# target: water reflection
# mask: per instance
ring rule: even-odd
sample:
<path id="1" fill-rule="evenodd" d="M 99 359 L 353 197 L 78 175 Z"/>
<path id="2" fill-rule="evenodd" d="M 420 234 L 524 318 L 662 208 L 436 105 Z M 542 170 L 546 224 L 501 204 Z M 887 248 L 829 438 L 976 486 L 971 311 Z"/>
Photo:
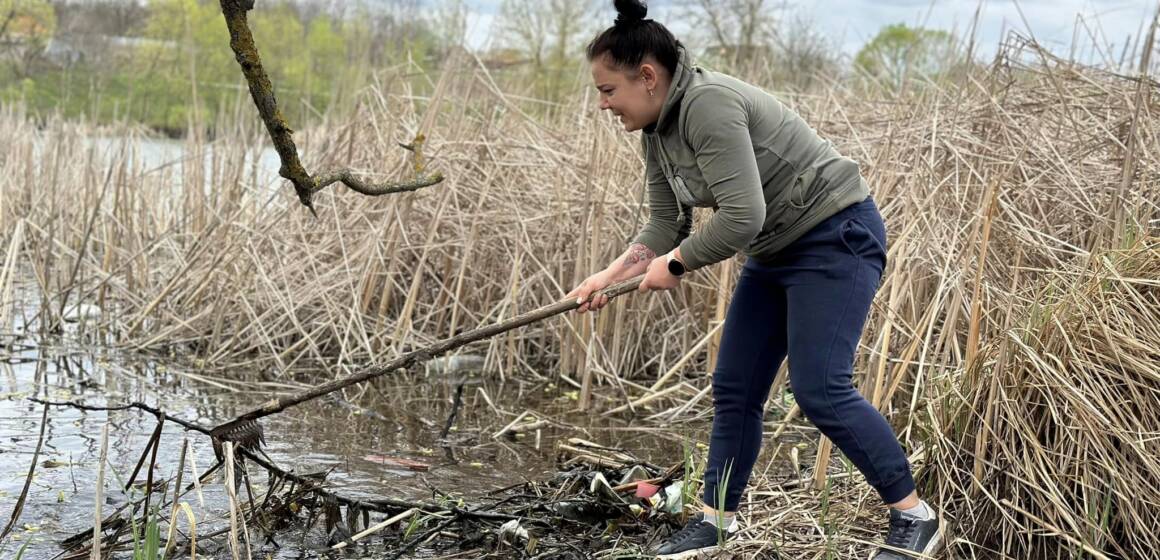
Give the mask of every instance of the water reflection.
<path id="1" fill-rule="evenodd" d="M 439 439 L 455 390 L 455 383 L 418 373 L 405 373 L 370 386 L 361 400 L 359 387 L 349 391 L 349 398 L 325 398 L 264 419 L 268 454 L 282 467 L 301 473 L 328 471 L 331 489 L 357 499 L 388 497 L 413 500 L 428 500 L 436 489 L 468 498 L 521 481 L 549 479 L 556 472 L 552 444 L 556 437 L 577 435 L 642 452 L 642 459 L 664 462 L 679 456 L 679 444 L 636 432 L 618 430 L 627 426 L 619 420 L 600 421 L 571 411 L 575 403 L 552 387 L 509 380 L 505 386 L 484 377 L 468 379 L 455 427 L 446 440 Z M 164 409 L 167 413 L 211 427 L 267 399 L 272 389 L 251 372 L 237 371 L 203 382 L 191 377 L 182 366 L 102 348 L 80 348 L 57 342 L 40 346 L 10 335 L 0 341 L 0 471 L 0 519 L 6 521 L 23 485 L 40 429 L 41 406 L 27 400 L 32 396 L 55 401 L 73 400 L 100 406 L 138 401 Z M 105 422 L 111 424 L 105 512 L 141 494 L 123 488 L 156 424 L 152 415 L 138 410 L 99 412 L 51 407 L 43 450 L 19 525 L 0 556 L 8 557 L 24 542 L 31 542 L 24 559 L 39 560 L 58 556 L 60 540 L 91 527 L 100 429 Z M 162 434 L 154 480 L 175 476 L 182 440 L 188 438 L 192 447 L 189 464 L 204 470 L 215 462 L 208 438 L 167 422 Z M 497 414 L 480 395 L 484 390 L 494 401 L 549 414 L 567 427 L 545 428 L 538 450 L 532 436 L 518 440 L 494 439 L 490 436 L 514 417 Z M 197 511 L 200 535 L 225 525 L 228 512 L 221 481 L 217 479 L 183 498 Z M 297 545 L 270 551 L 277 557 L 298 557 Z M 319 534 L 301 546 L 322 546 L 324 537 Z M 264 474 L 254 477 L 258 493 L 266 482 Z M 427 470 L 413 470 L 413 464 L 425 465 Z"/>

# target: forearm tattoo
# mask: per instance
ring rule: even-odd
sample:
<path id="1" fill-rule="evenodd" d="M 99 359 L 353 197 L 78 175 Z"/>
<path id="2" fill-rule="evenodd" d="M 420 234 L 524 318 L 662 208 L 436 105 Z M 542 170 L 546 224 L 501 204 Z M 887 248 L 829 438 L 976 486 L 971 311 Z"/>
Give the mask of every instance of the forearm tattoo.
<path id="1" fill-rule="evenodd" d="M 631 267 L 640 262 L 649 262 L 656 257 L 656 253 L 650 249 L 645 245 L 641 243 L 632 243 L 628 249 L 628 253 L 624 260 L 624 267 Z"/>

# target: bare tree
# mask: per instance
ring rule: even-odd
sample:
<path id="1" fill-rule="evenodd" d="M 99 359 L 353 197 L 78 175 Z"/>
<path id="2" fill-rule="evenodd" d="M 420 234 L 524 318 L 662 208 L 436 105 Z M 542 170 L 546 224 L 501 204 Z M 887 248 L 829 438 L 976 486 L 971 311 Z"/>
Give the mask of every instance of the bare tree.
<path id="1" fill-rule="evenodd" d="M 775 14 L 783 5 L 772 0 L 681 0 L 679 4 L 683 16 L 691 22 L 693 29 L 702 30 L 703 36 L 694 38 L 705 45 L 708 53 L 731 69 L 749 66 L 756 59 L 768 58 L 772 54 Z"/>
<path id="2" fill-rule="evenodd" d="M 52 8 L 44 0 L 0 0 L 0 60 L 11 60 L 12 68 L 18 78 L 26 77 L 31 74 L 31 69 L 42 57 L 48 39 L 52 36 L 56 23 Z"/>
<path id="3" fill-rule="evenodd" d="M 725 69 L 753 78 L 770 81 L 799 90 L 808 89 L 824 75 L 837 73 L 839 66 L 838 49 L 802 11 L 795 9 L 784 0 L 681 0 L 680 7 L 681 13 L 700 34 L 692 37 L 693 41 L 704 46 L 703 51 L 709 61 L 719 64 Z"/>
<path id="4" fill-rule="evenodd" d="M 504 0 L 500 8 L 497 24 L 505 46 L 519 50 L 528 55 L 537 70 L 543 66 L 548 38 L 547 10 L 542 9 L 542 4 L 517 0 Z"/>
<path id="5" fill-rule="evenodd" d="M 140 34 L 141 24 L 147 17 L 148 7 L 145 2 L 137 0 L 53 0 L 52 4 L 58 21 L 58 29 L 62 32 L 73 35 L 131 36 Z"/>
<path id="6" fill-rule="evenodd" d="M 439 43 L 440 50 L 444 52 L 455 46 L 466 42 L 467 22 L 467 8 L 465 0 L 437 0 L 427 19 L 428 23 Z"/>
<path id="7" fill-rule="evenodd" d="M 811 19 L 800 11 L 781 19 L 790 23 L 777 26 L 773 35 L 775 58 L 773 66 L 779 82 L 787 84 L 799 90 L 806 90 L 813 86 L 821 79 L 828 75 L 835 75 L 839 70 L 838 48 L 828 37 L 819 30 Z"/>
<path id="8" fill-rule="evenodd" d="M 377 0 L 366 4 L 368 10 L 365 15 L 371 22 L 372 61 L 379 65 L 388 61 L 391 52 L 401 52 L 427 32 L 426 23 L 420 16 L 421 10 L 421 0 Z"/>
<path id="9" fill-rule="evenodd" d="M 525 52 L 530 58 L 537 71 L 549 64 L 562 64 L 572 56 L 580 45 L 583 33 L 591 28 L 594 2 L 590 0 L 546 0 L 538 2 L 523 0 L 504 0 L 501 5 L 497 25 L 501 34 L 507 38 L 505 46 Z"/>
<path id="10" fill-rule="evenodd" d="M 596 13 L 594 0 L 544 0 L 537 2 L 522 0 L 503 0 L 495 26 L 495 31 L 502 41 L 497 45 L 509 60 L 514 56 L 530 63 L 526 83 L 532 94 L 544 99 L 557 99 L 568 90 L 569 81 L 576 76 L 577 63 L 581 60 L 579 51 L 595 25 L 594 17 Z"/>

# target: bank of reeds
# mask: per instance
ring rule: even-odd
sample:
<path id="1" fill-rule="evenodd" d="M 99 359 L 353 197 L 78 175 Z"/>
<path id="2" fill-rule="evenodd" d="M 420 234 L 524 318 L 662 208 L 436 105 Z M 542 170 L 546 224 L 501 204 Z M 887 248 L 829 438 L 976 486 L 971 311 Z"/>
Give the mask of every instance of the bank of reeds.
<path id="1" fill-rule="evenodd" d="M 1160 547 L 1154 528 L 1160 466 L 1147 451 L 1160 429 L 1153 405 L 1160 390 L 1160 248 L 1160 143 L 1155 80 L 1068 64 L 1014 37 L 991 63 L 947 81 L 871 96 L 840 82 L 787 100 L 845 153 L 861 162 L 890 231 L 888 267 L 857 363 L 862 391 L 893 420 L 912 457 L 923 492 L 948 517 L 951 558 L 1137 557 Z M 37 288 L 40 329 L 50 330 L 80 302 L 103 310 L 82 326 L 86 334 L 132 348 L 177 353 L 208 370 L 243 365 L 275 378 L 303 365 L 326 376 L 557 300 L 584 276 L 618 255 L 643 221 L 640 157 L 635 139 L 595 112 L 590 87 L 569 104 L 531 110 L 528 101 L 507 96 L 478 63 L 465 56 L 432 84 L 433 95 L 416 96 L 385 81 L 367 91 L 355 116 L 297 134 L 308 167 L 338 164 L 397 179 L 408 163 L 395 143 L 426 133 L 432 164 L 448 176 L 444 184 L 412 194 L 370 199 L 336 188 L 317 197 L 318 220 L 297 205 L 288 185 L 261 183 L 251 162 L 261 131 L 242 122 L 211 145 L 192 138 L 182 163 L 151 170 L 138 163 L 132 135 L 103 153 L 92 146 L 89 127 L 52 121 L 37 126 L 10 107 L 1 114 L 0 237 L 8 256 L 0 296 L 12 300 L 11 284 L 25 279 Z M 625 298 L 595 316 L 560 318 L 499 337 L 475 348 L 495 375 L 548 377 L 582 390 L 580 406 L 675 423 L 711 413 L 707 375 L 737 266 L 732 261 L 695 274 L 673 293 Z M 875 497 L 824 443 L 807 451 L 770 441 L 750 494 L 747 554 L 777 549 L 849 557 L 878 539 L 883 520 Z M 783 367 L 774 394 L 786 388 Z"/>

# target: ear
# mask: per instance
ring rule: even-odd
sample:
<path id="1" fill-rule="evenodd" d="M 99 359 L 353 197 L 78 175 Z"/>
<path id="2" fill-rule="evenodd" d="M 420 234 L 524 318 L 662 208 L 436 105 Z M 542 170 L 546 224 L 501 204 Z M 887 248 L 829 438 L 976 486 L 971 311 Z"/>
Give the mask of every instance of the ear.
<path id="1" fill-rule="evenodd" d="M 657 67 L 651 63 L 646 63 L 641 64 L 638 75 L 647 89 L 652 89 L 657 86 L 658 78 Z"/>

